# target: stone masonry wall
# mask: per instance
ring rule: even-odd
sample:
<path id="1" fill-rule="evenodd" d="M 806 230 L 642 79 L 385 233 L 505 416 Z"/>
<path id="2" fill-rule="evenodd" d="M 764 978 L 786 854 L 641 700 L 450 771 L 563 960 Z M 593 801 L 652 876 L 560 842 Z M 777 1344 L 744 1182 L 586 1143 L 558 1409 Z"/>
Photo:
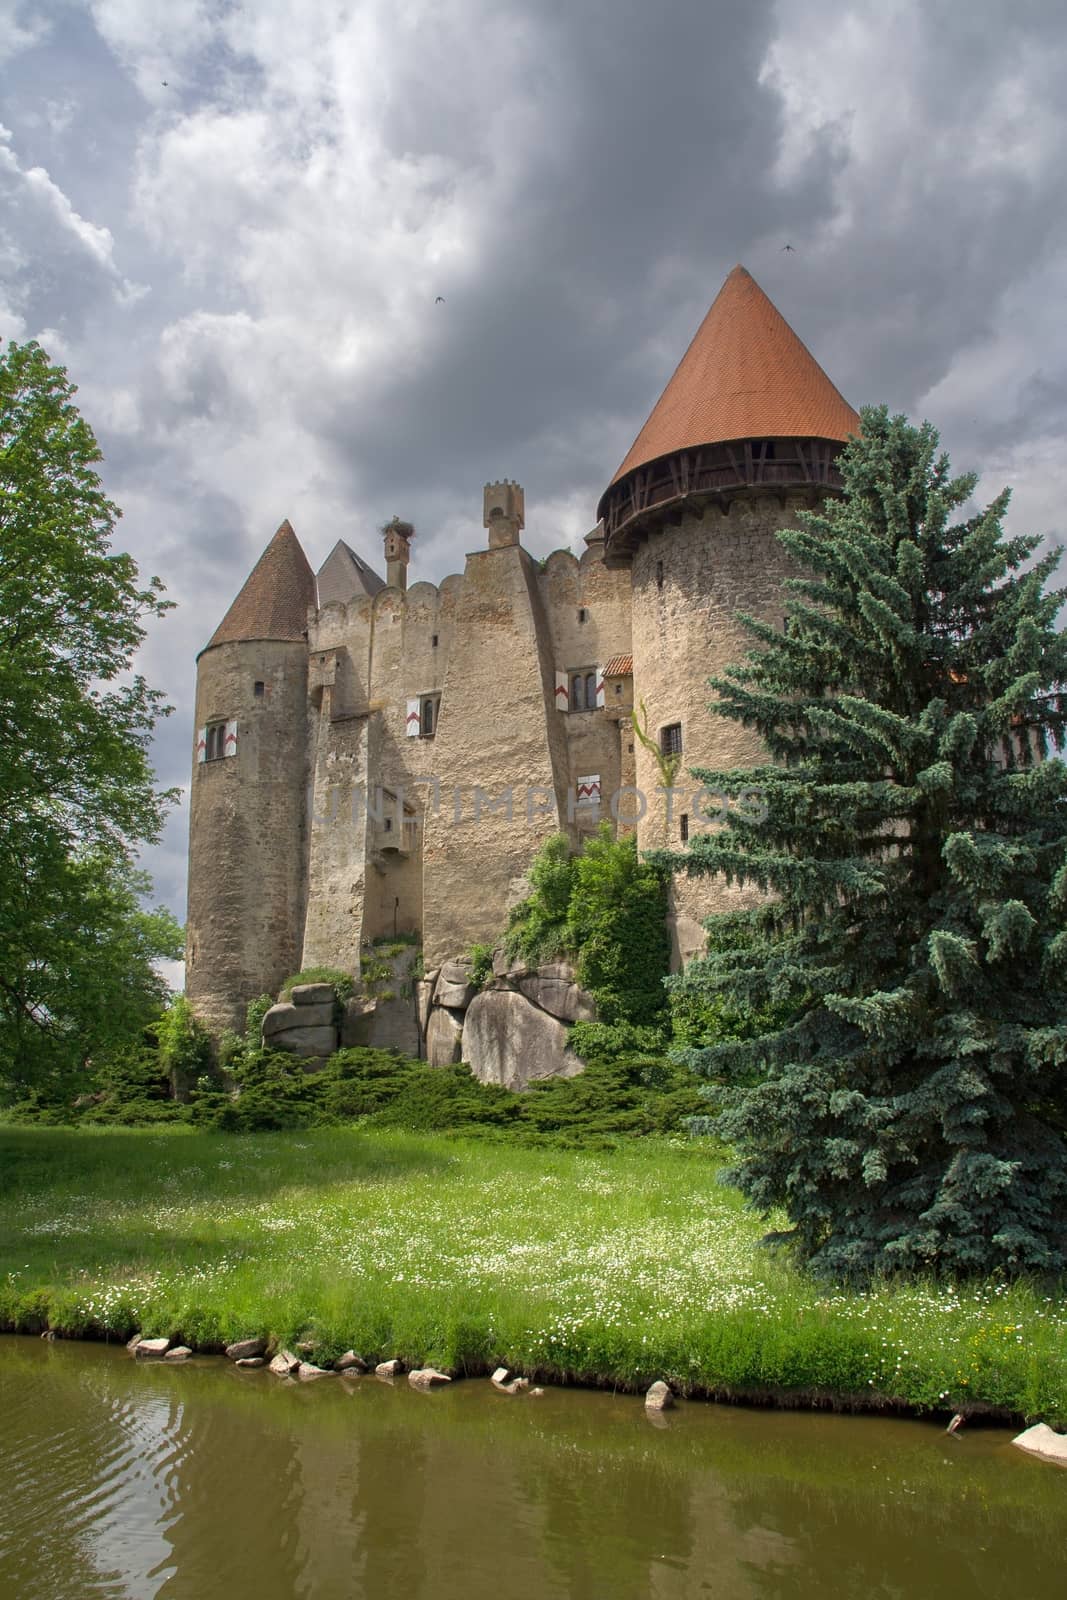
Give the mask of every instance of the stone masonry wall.
<path id="1" fill-rule="evenodd" d="M 189 892 L 187 924 L 186 992 L 199 1017 L 216 1033 L 227 1027 L 243 1027 L 246 1003 L 264 992 L 272 992 L 299 967 L 305 897 L 307 781 L 307 649 L 302 642 L 247 641 L 221 644 L 203 652 L 198 663 L 195 729 L 221 720 L 237 720 L 237 755 L 198 764 L 193 756 L 190 810 Z"/>
<path id="2" fill-rule="evenodd" d="M 713 697 L 706 681 L 743 656 L 749 640 L 735 614 L 741 609 L 779 627 L 786 616 L 781 581 L 796 570 L 775 537 L 777 528 L 795 524 L 795 512 L 806 503 L 801 496 L 768 496 L 735 497 L 726 513 L 714 507 L 650 535 L 639 545 L 632 563 L 634 696 L 648 707 L 648 731 L 655 739 L 664 725 L 682 723 L 683 752 L 671 822 L 667 820 L 667 797 L 654 794 L 661 781 L 654 758 L 637 742 L 635 765 L 637 785 L 648 798 L 648 811 L 637 827 L 640 849 L 680 845 L 680 814 L 687 814 L 691 835 L 707 829 L 696 817 L 692 799 L 698 784 L 688 775 L 692 767 L 721 768 L 762 763 L 767 757 L 758 736 L 735 723 L 714 717 L 707 708 Z M 675 966 L 702 945 L 702 918 L 745 902 L 743 892 L 720 881 L 678 878 L 671 891 Z"/>

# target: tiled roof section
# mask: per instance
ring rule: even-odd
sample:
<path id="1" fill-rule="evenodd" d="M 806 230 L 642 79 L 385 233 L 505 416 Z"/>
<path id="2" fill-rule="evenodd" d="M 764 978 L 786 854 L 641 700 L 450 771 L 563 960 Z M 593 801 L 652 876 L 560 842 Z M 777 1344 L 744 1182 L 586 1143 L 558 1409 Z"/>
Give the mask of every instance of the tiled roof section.
<path id="1" fill-rule="evenodd" d="M 604 667 L 602 674 L 604 678 L 633 676 L 633 659 L 632 655 L 618 655 L 610 659 Z"/>
<path id="2" fill-rule="evenodd" d="M 319 607 L 338 602 L 345 603 L 360 595 L 372 596 L 387 586 L 384 581 L 344 540 L 338 540 L 317 574 L 318 601 Z"/>
<path id="3" fill-rule="evenodd" d="M 281 524 L 210 640 L 207 648 L 224 643 L 256 639 L 277 640 L 299 640 L 304 636 L 307 626 L 307 608 L 316 603 L 315 577 L 290 523 L 286 520 Z"/>
<path id="4" fill-rule="evenodd" d="M 842 441 L 859 430 L 859 418 L 745 268 L 732 269 L 694 338 L 612 482 L 640 466 L 683 449 L 743 439 L 770 438 L 816 438 Z"/>

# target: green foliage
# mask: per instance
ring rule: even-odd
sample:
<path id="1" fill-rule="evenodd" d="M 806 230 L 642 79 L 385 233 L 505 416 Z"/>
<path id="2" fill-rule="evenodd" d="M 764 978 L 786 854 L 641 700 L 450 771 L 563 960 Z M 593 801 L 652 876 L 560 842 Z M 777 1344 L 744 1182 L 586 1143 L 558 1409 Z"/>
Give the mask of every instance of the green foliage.
<path id="1" fill-rule="evenodd" d="M 534 963 L 562 954 L 576 960 L 579 981 L 595 996 L 604 1023 L 626 1022 L 639 1026 L 655 1026 L 666 1012 L 663 980 L 669 965 L 670 946 L 666 929 L 667 879 L 660 869 L 639 860 L 634 838 L 613 840 L 609 823 L 604 822 L 578 855 L 572 855 L 565 835 L 548 838 L 530 868 L 531 895 L 512 910 L 505 942 L 507 955 Z"/>
<path id="2" fill-rule="evenodd" d="M 470 980 L 474 987 L 480 990 L 493 975 L 494 948 L 491 944 L 475 943 L 470 947 L 469 956 L 471 965 Z"/>
<path id="3" fill-rule="evenodd" d="M 101 456 L 91 430 L 77 412 L 67 375 L 33 342 L 9 345 L 0 358 L 0 1076 L 11 1087 L 76 1080 L 90 1056 L 134 1041 L 166 992 L 148 976 L 154 956 L 173 951 L 176 924 L 162 912 L 139 913 L 137 902 L 147 885 L 128 866 L 137 843 L 156 840 L 172 794 L 157 794 L 147 754 L 154 724 L 169 709 L 130 667 L 145 634 L 144 621 L 167 610 L 158 578 L 142 587 L 132 557 L 110 550 L 118 509 L 105 497 L 96 468 Z"/>
<path id="4" fill-rule="evenodd" d="M 511 909 L 505 941 L 505 950 L 510 960 L 522 959 L 534 964 L 564 953 L 566 949 L 566 928 L 571 895 L 574 883 L 574 862 L 567 836 L 559 834 L 547 839 L 534 859 L 529 872 L 530 895 Z"/>
<path id="5" fill-rule="evenodd" d="M 281 988 L 279 995 L 280 1000 L 289 1001 L 293 987 L 304 984 L 319 983 L 328 983 L 332 985 L 337 1000 L 342 1004 L 351 997 L 354 989 L 354 980 L 350 973 L 323 966 L 312 966 L 286 979 Z"/>
<path id="6" fill-rule="evenodd" d="M 694 776 L 730 797 L 757 787 L 767 807 L 763 822 L 732 808 L 726 828 L 691 839 L 687 853 L 662 860 L 692 874 L 718 873 L 771 897 L 740 920 L 747 937 L 713 951 L 686 976 L 683 992 L 728 1006 L 744 1026 L 721 1038 L 721 1011 L 682 1057 L 721 1084 L 719 1130 L 738 1150 L 737 1182 L 757 1210 L 785 1209 L 801 1254 L 835 1277 L 927 1268 L 950 1274 L 1057 1270 L 1067 1265 L 1067 934 L 1067 768 L 1047 756 L 1067 732 L 1067 639 L 1054 625 L 1065 594 L 1043 591 L 1061 553 L 1036 558 L 1040 540 L 1002 533 L 1006 494 L 966 521 L 951 523 L 976 488 L 973 475 L 952 479 L 934 431 L 871 407 L 840 459 L 846 493 L 778 538 L 806 577 L 789 580 L 789 632 L 746 618 L 753 650 L 718 681 L 713 711 L 760 734 L 775 765 Z M 702 1033 L 700 1020 L 682 1008 L 681 1036 Z"/>
<path id="7" fill-rule="evenodd" d="M 631 713 L 631 723 L 634 734 L 648 753 L 652 755 L 659 773 L 662 786 L 669 789 L 673 786 L 681 764 L 681 755 L 677 753 L 667 754 L 662 751 L 657 738 L 648 732 L 648 714 L 645 702 L 641 700 L 640 707 L 643 723 L 639 721 L 636 707 Z"/>
<path id="8" fill-rule="evenodd" d="M 158 1043 L 159 1070 L 169 1082 L 173 1094 L 180 1099 L 186 1097 L 205 1073 L 210 1073 L 212 1062 L 210 1038 L 203 1026 L 195 1016 L 186 996 L 180 995 L 175 997 L 156 1025 L 155 1032 Z"/>

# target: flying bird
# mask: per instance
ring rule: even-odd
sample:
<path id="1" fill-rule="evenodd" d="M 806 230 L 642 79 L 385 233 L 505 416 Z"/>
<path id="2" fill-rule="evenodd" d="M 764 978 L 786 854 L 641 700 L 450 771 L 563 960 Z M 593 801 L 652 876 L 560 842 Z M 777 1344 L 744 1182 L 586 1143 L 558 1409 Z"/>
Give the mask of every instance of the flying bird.
<path id="1" fill-rule="evenodd" d="M 169 86 L 167 80 L 163 80 L 161 86 L 165 87 Z"/>
<path id="2" fill-rule="evenodd" d="M 786 251 L 795 253 L 795 247 L 788 243 L 781 247 L 782 251 Z"/>
<path id="3" fill-rule="evenodd" d="M 435 300 L 435 304 L 444 303 L 444 297 L 438 295 Z"/>

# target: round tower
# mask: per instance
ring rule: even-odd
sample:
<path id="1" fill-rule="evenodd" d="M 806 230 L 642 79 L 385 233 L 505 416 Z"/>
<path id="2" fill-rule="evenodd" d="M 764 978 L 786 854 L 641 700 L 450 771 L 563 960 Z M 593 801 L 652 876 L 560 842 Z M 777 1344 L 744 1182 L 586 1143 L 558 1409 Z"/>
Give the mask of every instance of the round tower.
<path id="1" fill-rule="evenodd" d="M 316 596 L 314 575 L 288 520 L 281 525 L 197 662 L 196 729 L 191 795 L 186 970 L 186 991 L 197 1015 L 217 1034 L 225 1027 L 242 1028 L 247 1002 L 265 992 L 275 993 L 284 979 L 299 969 L 305 901 L 308 762 L 307 613 Z"/>
<path id="2" fill-rule="evenodd" d="M 607 561 L 631 566 L 634 703 L 662 760 L 635 737 L 636 785 L 648 806 L 638 825 L 639 849 L 681 845 L 716 813 L 715 801 L 698 795 L 689 769 L 743 766 L 766 760 L 759 739 L 744 728 L 709 714 L 709 679 L 743 656 L 750 642 L 736 615 L 742 610 L 780 628 L 786 619 L 781 584 L 793 569 L 775 534 L 796 522 L 796 512 L 841 487 L 835 460 L 845 439 L 859 430 L 859 419 L 747 271 L 739 265 L 730 273 L 689 348 L 600 502 Z M 676 964 L 703 946 L 701 918 L 737 903 L 725 882 L 678 879 L 673 890 Z M 662 761 L 677 756 L 678 773 L 671 798 L 654 791 L 663 785 Z"/>

